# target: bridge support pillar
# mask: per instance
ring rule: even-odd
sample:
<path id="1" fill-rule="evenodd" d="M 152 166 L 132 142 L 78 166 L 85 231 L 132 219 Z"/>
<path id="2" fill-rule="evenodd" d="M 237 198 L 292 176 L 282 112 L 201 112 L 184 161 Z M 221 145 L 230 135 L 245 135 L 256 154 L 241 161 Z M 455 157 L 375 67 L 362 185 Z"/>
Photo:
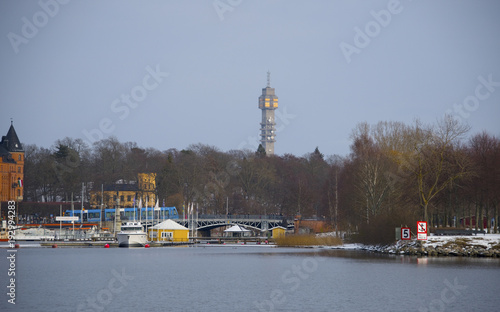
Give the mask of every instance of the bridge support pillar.
<path id="1" fill-rule="evenodd" d="M 268 230 L 269 228 L 269 226 L 268 221 L 263 220 L 261 223 L 261 231 L 264 232 Z"/>

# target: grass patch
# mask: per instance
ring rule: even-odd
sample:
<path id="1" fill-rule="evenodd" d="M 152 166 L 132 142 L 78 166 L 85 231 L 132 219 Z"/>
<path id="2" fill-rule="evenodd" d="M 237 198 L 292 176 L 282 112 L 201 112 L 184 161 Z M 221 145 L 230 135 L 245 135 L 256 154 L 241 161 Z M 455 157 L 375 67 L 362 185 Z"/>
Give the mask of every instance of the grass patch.
<path id="1" fill-rule="evenodd" d="M 281 237 L 275 239 L 275 242 L 278 246 L 283 247 L 306 246 L 314 246 L 318 245 L 327 246 L 331 246 L 342 245 L 342 240 L 339 238 L 330 236 L 324 237 L 318 237 L 314 235 L 289 235 Z"/>
<path id="2" fill-rule="evenodd" d="M 469 242 L 472 240 L 465 238 L 459 238 L 455 239 L 455 244 L 458 245 L 458 246 L 463 248 L 469 245 Z"/>
<path id="3" fill-rule="evenodd" d="M 447 247 L 456 246 L 463 248 L 469 246 L 469 243 L 471 240 L 467 238 L 458 238 L 453 241 L 449 241 L 444 244 L 443 247 Z"/>
<path id="4" fill-rule="evenodd" d="M 496 244 L 491 246 L 492 249 L 496 250 L 500 250 L 500 243 L 498 243 Z"/>

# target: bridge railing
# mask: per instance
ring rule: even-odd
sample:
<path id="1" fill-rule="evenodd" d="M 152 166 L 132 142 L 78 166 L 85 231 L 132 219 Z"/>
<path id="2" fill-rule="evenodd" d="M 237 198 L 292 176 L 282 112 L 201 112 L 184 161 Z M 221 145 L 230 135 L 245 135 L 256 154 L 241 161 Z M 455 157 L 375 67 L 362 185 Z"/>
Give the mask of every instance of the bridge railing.
<path id="1" fill-rule="evenodd" d="M 224 219 L 233 220 L 240 219 L 238 220 L 244 219 L 259 220 L 257 219 L 270 220 L 277 220 L 277 221 L 281 220 L 286 219 L 284 216 L 274 215 L 248 215 L 250 214 L 244 215 L 232 215 L 220 214 L 216 215 L 210 214 L 199 214 L 197 219 Z"/>

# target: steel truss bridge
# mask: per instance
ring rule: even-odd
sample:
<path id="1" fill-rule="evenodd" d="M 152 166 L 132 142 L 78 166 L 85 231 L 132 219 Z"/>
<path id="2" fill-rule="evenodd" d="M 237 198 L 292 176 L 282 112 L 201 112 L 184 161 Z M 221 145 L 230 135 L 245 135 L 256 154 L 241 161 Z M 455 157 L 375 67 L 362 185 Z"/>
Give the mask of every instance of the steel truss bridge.
<path id="1" fill-rule="evenodd" d="M 239 225 L 248 229 L 264 232 L 275 227 L 285 224 L 292 227 L 294 223 L 293 218 L 287 218 L 283 216 L 269 215 L 197 215 L 187 217 L 184 219 L 175 219 L 175 221 L 191 230 L 205 231 L 209 231 L 218 227 L 226 226 Z"/>

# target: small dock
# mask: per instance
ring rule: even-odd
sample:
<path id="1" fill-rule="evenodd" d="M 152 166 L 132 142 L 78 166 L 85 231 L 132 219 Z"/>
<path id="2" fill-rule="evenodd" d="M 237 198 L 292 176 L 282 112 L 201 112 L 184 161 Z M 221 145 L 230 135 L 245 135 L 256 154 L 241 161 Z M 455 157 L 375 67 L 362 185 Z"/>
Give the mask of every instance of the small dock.
<path id="1" fill-rule="evenodd" d="M 161 242 L 162 241 L 158 242 L 153 241 L 148 243 L 150 246 L 151 247 L 166 247 L 185 246 L 192 245 L 195 243 L 191 242 L 167 242 L 169 241 Z"/>
<path id="2" fill-rule="evenodd" d="M 57 248 L 68 247 L 89 247 L 104 248 L 108 244 L 110 248 L 118 247 L 118 243 L 115 241 L 41 241 L 40 244 L 41 247 L 52 247 L 57 244 Z M 193 245 L 193 242 L 148 242 L 149 247 L 171 247 L 180 246 Z"/>
<path id="3" fill-rule="evenodd" d="M 246 243 L 255 244 L 274 244 L 274 240 L 263 237 L 191 237 L 188 242 L 158 241 L 148 241 L 149 247 L 164 247 L 187 246 L 194 245 L 217 244 L 248 244 Z M 94 239 L 58 240 L 40 240 L 39 242 L 41 247 L 53 247 L 55 244 L 58 247 L 91 247 L 104 248 L 106 244 L 111 248 L 118 247 L 118 244 L 116 240 L 107 238 L 98 238 L 100 239 L 92 238 Z"/>
<path id="4" fill-rule="evenodd" d="M 51 247 L 55 245 L 57 245 L 57 247 L 99 247 L 104 248 L 105 244 L 109 244 L 109 247 L 118 247 L 118 243 L 115 241 L 92 241 L 88 240 L 90 241 L 41 241 L 40 244 L 41 247 Z"/>
<path id="5" fill-rule="evenodd" d="M 221 244 L 228 243 L 237 244 L 241 243 L 245 244 L 247 243 L 264 244 L 274 242 L 273 238 L 261 237 L 252 237 L 249 236 L 245 237 L 193 237 L 189 239 L 199 244 Z"/>

